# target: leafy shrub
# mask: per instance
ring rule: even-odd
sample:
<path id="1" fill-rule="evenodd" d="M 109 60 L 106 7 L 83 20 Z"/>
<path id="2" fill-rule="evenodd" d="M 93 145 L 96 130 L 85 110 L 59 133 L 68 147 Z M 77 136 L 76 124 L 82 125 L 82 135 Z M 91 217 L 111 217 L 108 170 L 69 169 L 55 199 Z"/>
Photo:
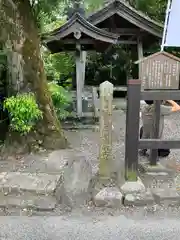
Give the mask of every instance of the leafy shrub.
<path id="1" fill-rule="evenodd" d="M 39 119 L 42 118 L 42 113 L 38 106 L 36 102 L 35 97 L 32 93 L 26 93 L 24 94 L 19 94 L 16 96 L 12 96 L 8 98 L 4 101 L 3 107 L 8 111 L 10 119 L 10 125 L 13 130 L 21 133 L 22 134 L 26 134 L 31 131 L 34 126 Z"/>
<path id="2" fill-rule="evenodd" d="M 65 119 L 67 117 L 71 114 L 68 110 L 68 109 L 72 102 L 72 97 L 70 93 L 61 86 L 60 86 L 54 82 L 52 82 L 48 84 L 54 106 L 56 110 L 57 114 L 60 119 Z"/>
<path id="3" fill-rule="evenodd" d="M 62 78 L 67 79 L 68 83 L 69 82 L 69 78 L 71 78 L 71 74 L 74 70 L 75 65 L 74 64 L 74 58 L 73 54 L 67 53 L 63 53 L 49 54 L 49 52 L 45 51 L 43 51 L 43 57 L 46 74 L 48 79 L 54 80 L 57 81 Z"/>

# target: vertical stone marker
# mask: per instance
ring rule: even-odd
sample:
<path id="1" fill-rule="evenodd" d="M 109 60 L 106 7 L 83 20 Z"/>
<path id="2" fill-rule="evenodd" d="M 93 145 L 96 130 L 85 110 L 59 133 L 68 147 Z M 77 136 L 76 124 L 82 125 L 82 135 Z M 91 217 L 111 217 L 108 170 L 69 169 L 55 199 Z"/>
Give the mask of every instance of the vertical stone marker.
<path id="1" fill-rule="evenodd" d="M 106 81 L 101 84 L 100 85 L 100 140 L 99 167 L 99 174 L 101 179 L 109 179 L 111 178 L 112 160 L 112 111 L 113 89 L 113 84 L 107 81 Z"/>

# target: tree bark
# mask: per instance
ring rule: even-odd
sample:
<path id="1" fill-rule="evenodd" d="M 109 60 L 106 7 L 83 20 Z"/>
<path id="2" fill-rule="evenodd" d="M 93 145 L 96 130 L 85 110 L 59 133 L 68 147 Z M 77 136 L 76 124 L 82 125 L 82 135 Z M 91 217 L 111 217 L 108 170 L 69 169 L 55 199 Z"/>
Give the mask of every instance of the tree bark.
<path id="1" fill-rule="evenodd" d="M 10 95 L 19 92 L 21 93 L 26 92 L 32 92 L 35 94 L 37 102 L 43 114 L 43 119 L 39 121 L 34 131 L 23 137 L 16 133 L 9 132 L 7 140 L 7 144 L 15 145 L 21 146 L 21 150 L 26 151 L 31 151 L 35 148 L 41 147 L 47 149 L 67 148 L 68 144 L 56 114 L 48 88 L 47 82 L 40 50 L 40 39 L 38 29 L 29 0 L 7 0 L 3 2 L 7 5 L 6 1 L 10 4 L 12 8 L 9 19 L 13 20 L 17 24 L 13 24 L 16 29 L 8 33 L 8 37 L 6 37 L 6 48 L 8 44 L 9 54 L 9 69 L 11 69 L 11 76 L 9 79 Z"/>

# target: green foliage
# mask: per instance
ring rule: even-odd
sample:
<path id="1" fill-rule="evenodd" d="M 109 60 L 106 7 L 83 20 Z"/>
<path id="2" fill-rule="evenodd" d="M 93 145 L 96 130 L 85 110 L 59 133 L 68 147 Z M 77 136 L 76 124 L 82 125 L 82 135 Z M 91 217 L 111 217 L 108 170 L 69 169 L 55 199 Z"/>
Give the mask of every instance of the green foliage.
<path id="1" fill-rule="evenodd" d="M 4 108 L 8 111 L 10 118 L 10 125 L 13 130 L 21 133 L 22 134 L 26 134 L 30 132 L 33 128 L 38 120 L 42 117 L 42 113 L 38 107 L 34 95 L 30 93 L 26 93 L 28 94 L 21 94 L 7 98 L 4 102 Z"/>
<path id="2" fill-rule="evenodd" d="M 135 0 L 129 0 L 129 2 L 132 6 L 141 11 L 147 15 L 155 20 L 162 22 L 164 22 L 166 8 L 167 4 L 167 0 Z"/>
<path id="3" fill-rule="evenodd" d="M 63 87 L 58 85 L 57 83 L 53 82 L 52 82 L 48 84 L 51 95 L 53 102 L 55 108 L 58 116 L 60 119 L 64 119 L 70 115 L 71 114 L 68 110 L 68 107 L 71 105 L 72 101 L 72 97 L 68 91 L 63 88 Z"/>
<path id="4" fill-rule="evenodd" d="M 96 11 L 96 10 L 101 8 L 103 4 L 103 0 L 95 0 L 97 1 L 91 0 L 86 0 L 84 1 L 86 9 L 88 13 L 92 13 L 92 12 Z"/>
<path id="5" fill-rule="evenodd" d="M 64 3 L 64 1 L 62 0 L 45 0 L 47 1 L 41 0 L 30 0 L 31 4 L 32 10 L 34 14 L 34 18 L 36 21 L 40 29 L 44 26 L 44 23 L 49 23 L 54 20 L 55 20 L 57 16 L 57 12 L 62 13 L 60 10 L 61 10 Z"/>
<path id="6" fill-rule="evenodd" d="M 72 54 L 66 53 L 60 53 L 54 54 L 52 55 L 47 52 L 44 52 L 43 55 L 44 64 L 45 68 L 46 74 L 49 80 L 58 81 L 62 78 L 66 78 L 68 81 L 70 77 L 71 79 L 71 73 L 73 72 L 74 66 L 74 58 Z"/>
<path id="7" fill-rule="evenodd" d="M 53 30 L 62 26 L 66 21 L 65 16 L 63 17 L 64 16 L 60 17 L 60 19 L 56 17 L 54 18 L 52 18 L 54 19 L 50 21 L 48 17 L 46 20 L 46 17 L 43 17 L 43 24 L 42 22 L 43 26 L 43 32 L 49 32 Z"/>
<path id="8" fill-rule="evenodd" d="M 130 49 L 122 46 L 123 45 L 115 45 L 104 53 L 100 53 L 98 54 L 94 52 L 94 53 L 88 55 L 86 73 L 86 83 L 89 85 L 98 85 L 104 81 L 105 80 L 109 80 L 115 85 L 126 85 L 126 72 L 131 72 L 132 64 L 133 64 L 133 60 L 135 61 L 137 56 L 132 56 L 132 53 Z"/>
<path id="9" fill-rule="evenodd" d="M 45 69 L 48 80 L 53 81 L 58 81 L 63 78 L 68 80 L 68 82 L 71 77 L 71 74 L 73 71 L 75 63 L 73 54 L 71 53 L 64 52 L 53 54 L 51 54 L 47 51 L 43 51 L 42 57 L 43 55 L 44 65 Z M 61 18 L 53 21 L 45 26 L 44 25 L 44 30 L 47 31 L 51 31 L 49 30 L 55 29 L 59 27 L 65 23 L 65 20 Z"/>

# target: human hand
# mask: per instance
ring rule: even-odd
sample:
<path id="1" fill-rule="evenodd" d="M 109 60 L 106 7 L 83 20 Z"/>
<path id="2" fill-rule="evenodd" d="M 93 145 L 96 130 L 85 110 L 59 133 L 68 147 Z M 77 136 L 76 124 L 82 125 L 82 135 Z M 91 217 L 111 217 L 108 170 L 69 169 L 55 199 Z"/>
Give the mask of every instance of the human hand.
<path id="1" fill-rule="evenodd" d="M 172 106 L 174 103 L 174 101 L 172 100 L 166 100 L 166 102 L 170 103 Z"/>

